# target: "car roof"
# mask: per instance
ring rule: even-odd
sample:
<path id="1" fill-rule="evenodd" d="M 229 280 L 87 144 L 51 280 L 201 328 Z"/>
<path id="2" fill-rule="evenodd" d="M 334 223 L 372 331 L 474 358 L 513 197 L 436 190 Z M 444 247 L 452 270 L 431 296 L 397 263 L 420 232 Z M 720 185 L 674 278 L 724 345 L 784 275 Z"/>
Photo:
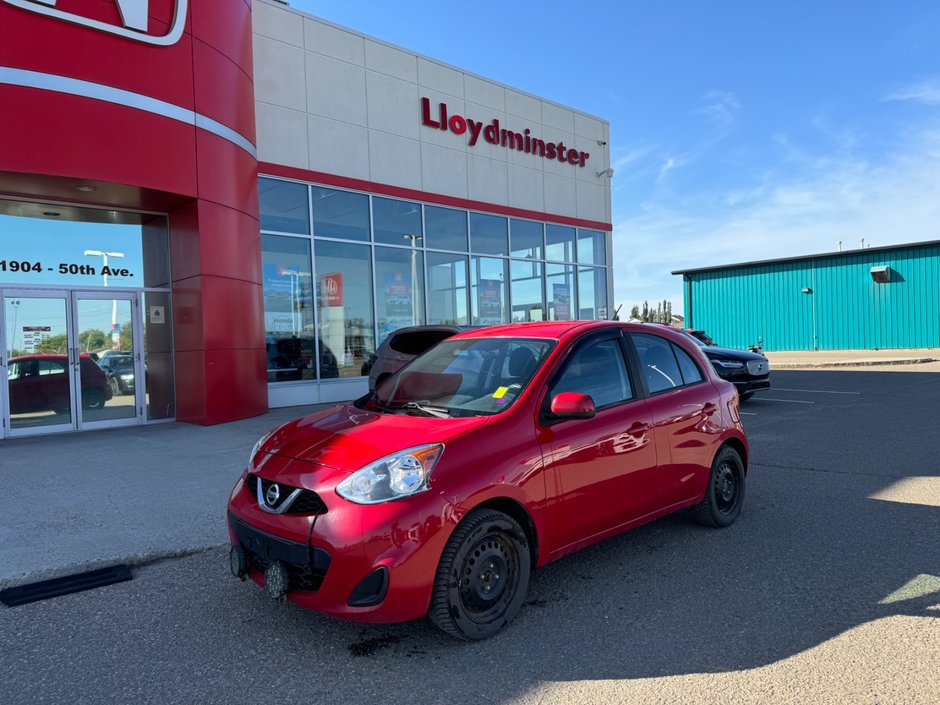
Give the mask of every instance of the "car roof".
<path id="1" fill-rule="evenodd" d="M 584 329 L 598 329 L 622 325 L 621 323 L 612 321 L 547 321 L 506 324 L 465 331 L 455 336 L 461 338 L 500 337 L 519 337 L 553 339 L 560 339 L 575 330 L 580 331 Z"/>

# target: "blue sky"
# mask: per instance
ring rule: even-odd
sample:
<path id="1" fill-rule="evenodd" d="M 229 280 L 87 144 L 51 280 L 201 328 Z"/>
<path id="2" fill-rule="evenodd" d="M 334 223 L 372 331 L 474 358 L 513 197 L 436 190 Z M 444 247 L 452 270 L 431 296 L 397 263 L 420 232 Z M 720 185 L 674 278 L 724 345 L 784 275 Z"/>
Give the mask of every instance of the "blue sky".
<path id="1" fill-rule="evenodd" d="M 517 88 L 607 119 L 611 125 L 615 306 L 667 299 L 681 309 L 681 281 L 670 270 L 833 251 L 859 248 L 862 237 L 871 246 L 940 239 L 940 3 L 912 1 L 902 3 L 830 1 L 744 2 L 533 2 L 471 3 L 292 0 L 293 7 Z"/>

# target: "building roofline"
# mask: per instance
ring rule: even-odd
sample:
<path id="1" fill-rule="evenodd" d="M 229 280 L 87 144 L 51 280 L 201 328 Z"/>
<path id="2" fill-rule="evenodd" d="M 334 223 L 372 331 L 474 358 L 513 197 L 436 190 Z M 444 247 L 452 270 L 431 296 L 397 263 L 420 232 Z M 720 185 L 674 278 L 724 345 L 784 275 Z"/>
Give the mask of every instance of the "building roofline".
<path id="1" fill-rule="evenodd" d="M 855 249 L 807 255 L 734 263 L 697 268 L 674 270 L 670 274 L 681 275 L 739 268 L 797 261 L 816 260 L 841 256 L 862 254 L 868 252 L 881 252 L 913 247 L 940 246 L 940 240 L 925 241 Z"/>

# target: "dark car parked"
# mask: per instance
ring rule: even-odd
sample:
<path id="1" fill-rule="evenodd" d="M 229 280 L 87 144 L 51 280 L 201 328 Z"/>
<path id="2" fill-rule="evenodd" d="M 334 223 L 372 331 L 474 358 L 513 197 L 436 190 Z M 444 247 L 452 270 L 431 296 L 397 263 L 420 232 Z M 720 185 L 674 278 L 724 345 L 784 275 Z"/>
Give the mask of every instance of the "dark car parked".
<path id="1" fill-rule="evenodd" d="M 68 413 L 70 409 L 70 374 L 68 358 L 65 354 L 37 354 L 10 358 L 7 370 L 10 407 L 11 413 L 16 414 L 50 411 L 57 413 Z M 81 401 L 85 409 L 100 409 L 112 398 L 112 391 L 105 373 L 87 353 L 80 356 Z"/>
<path id="2" fill-rule="evenodd" d="M 466 326 L 448 325 L 443 324 L 408 327 L 395 330 L 385 339 L 376 352 L 364 365 L 363 374 L 369 374 L 369 390 L 373 390 L 389 377 L 419 355 L 440 342 L 470 328 Z"/>
<path id="3" fill-rule="evenodd" d="M 133 353 L 108 354 L 98 361 L 98 366 L 104 371 L 107 376 L 113 395 L 126 395 L 133 394 L 135 390 L 135 371 Z"/>
<path id="4" fill-rule="evenodd" d="M 738 391 L 742 401 L 751 398 L 755 392 L 770 388 L 770 363 L 766 357 L 758 353 L 735 349 L 719 347 L 705 342 L 696 334 L 705 332 L 678 329 L 696 342 L 709 360 L 720 377 L 734 384 Z"/>

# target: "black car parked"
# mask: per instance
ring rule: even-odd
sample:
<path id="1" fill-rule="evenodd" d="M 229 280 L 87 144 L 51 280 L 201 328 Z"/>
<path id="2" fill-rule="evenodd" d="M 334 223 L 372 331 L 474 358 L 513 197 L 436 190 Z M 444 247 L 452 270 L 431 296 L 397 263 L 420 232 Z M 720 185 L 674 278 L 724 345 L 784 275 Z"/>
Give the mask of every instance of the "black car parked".
<path id="1" fill-rule="evenodd" d="M 734 384 L 742 401 L 751 398 L 755 392 L 770 388 L 770 363 L 766 357 L 758 353 L 735 349 L 719 347 L 705 342 L 695 333 L 705 333 L 700 331 L 681 330 L 696 342 L 710 361 L 719 376 Z"/>

